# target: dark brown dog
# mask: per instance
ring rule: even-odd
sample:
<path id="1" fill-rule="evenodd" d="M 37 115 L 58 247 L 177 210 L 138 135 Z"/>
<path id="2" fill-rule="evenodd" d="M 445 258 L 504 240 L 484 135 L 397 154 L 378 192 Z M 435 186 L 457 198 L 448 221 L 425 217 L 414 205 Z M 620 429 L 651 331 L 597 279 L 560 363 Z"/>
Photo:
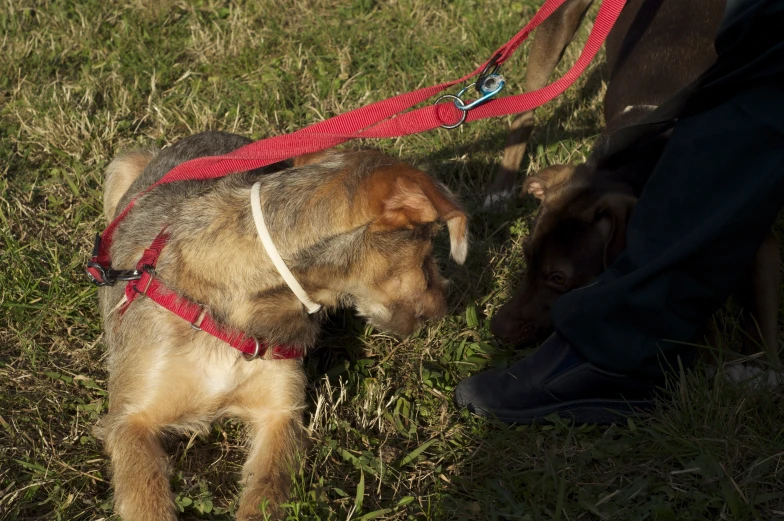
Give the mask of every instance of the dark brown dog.
<path id="1" fill-rule="evenodd" d="M 558 165 L 543 169 L 525 181 L 523 191 L 537 196 L 541 204 L 533 229 L 523 243 L 527 270 L 511 301 L 499 309 L 491 321 L 491 329 L 498 336 L 517 345 L 531 344 L 546 337 L 551 332 L 550 309 L 556 299 L 568 291 L 588 284 L 603 271 L 626 246 L 626 225 L 639 195 L 666 142 L 665 136 L 635 150 L 635 157 L 621 167 L 600 166 L 601 147 L 597 147 L 588 163 L 576 166 Z M 688 0 L 639 0 L 629 2 L 607 40 L 607 60 L 611 73 L 605 100 L 605 115 L 608 132 L 637 121 L 694 79 L 714 61 L 713 38 L 723 13 L 723 2 Z M 770 350 L 771 360 L 776 361 L 779 264 L 778 244 L 772 234 L 760 249 L 751 271 L 745 307 L 753 312 L 746 330 Z M 557 56 L 562 49 L 557 45 L 549 53 Z M 547 61 L 538 57 L 534 64 Z"/>
<path id="2" fill-rule="evenodd" d="M 252 172 L 217 180 L 182 182 L 161 186 L 142 197 L 116 233 L 111 252 L 115 269 L 132 269 L 155 236 L 166 225 L 170 239 L 157 264 L 157 276 L 179 294 L 204 305 L 217 322 L 272 344 L 285 344 L 305 351 L 315 344 L 326 311 L 309 315 L 275 269 L 261 244 L 251 214 L 251 185 L 261 182 L 260 201 L 269 232 L 283 259 L 312 299 L 326 308 L 353 307 L 373 325 L 400 335 L 409 335 L 421 320 L 440 316 L 446 309 L 444 283 L 431 252 L 431 240 L 441 221 L 448 224 L 453 259 L 462 264 L 467 252 L 466 216 L 447 189 L 422 172 L 376 151 L 332 151 L 296 160 L 295 167 L 274 173 Z M 267 500 L 266 511 L 276 517 L 277 505 L 288 497 L 289 465 L 298 449 L 304 403 L 305 377 L 300 360 L 244 359 L 241 353 L 146 298 L 139 297 L 121 314 L 124 286 L 100 289 L 100 304 L 106 335 L 110 407 L 98 430 L 111 457 L 117 514 L 128 521 L 162 521 L 176 518 L 169 482 L 169 466 L 159 438 L 166 433 L 205 432 L 215 418 L 231 414 L 244 420 L 249 428 L 250 452 L 243 470 L 244 490 L 236 517 L 241 520 L 265 519 L 259 507 Z M 194 157 L 225 154 L 249 142 L 246 138 L 211 131 L 187 138 L 160 152 L 138 152 L 120 156 L 109 166 L 104 205 L 108 220 L 133 197 L 178 164 Z"/>
<path id="3" fill-rule="evenodd" d="M 604 114 L 608 132 L 639 119 L 691 80 L 714 61 L 713 38 L 724 9 L 724 0 L 686 0 L 680 3 L 669 0 L 629 0 L 606 41 L 607 68 L 610 72 L 610 81 L 605 98 Z M 545 87 L 594 0 L 567 0 L 534 31 L 526 72 L 525 89 L 528 93 Z M 489 207 L 499 201 L 512 197 L 520 166 L 530 137 L 534 128 L 534 110 L 518 115 L 511 124 L 500 168 L 488 190 L 485 206 Z"/>
<path id="4" fill-rule="evenodd" d="M 530 92 L 543 88 L 547 85 L 550 77 L 561 59 L 566 48 L 573 38 L 586 12 L 594 0 L 567 0 L 538 27 L 532 36 L 531 50 L 526 70 L 525 91 Z M 484 205 L 487 209 L 499 202 L 512 198 L 520 167 L 528 141 L 534 129 L 534 110 L 518 115 L 511 124 L 500 168 L 488 190 Z"/>

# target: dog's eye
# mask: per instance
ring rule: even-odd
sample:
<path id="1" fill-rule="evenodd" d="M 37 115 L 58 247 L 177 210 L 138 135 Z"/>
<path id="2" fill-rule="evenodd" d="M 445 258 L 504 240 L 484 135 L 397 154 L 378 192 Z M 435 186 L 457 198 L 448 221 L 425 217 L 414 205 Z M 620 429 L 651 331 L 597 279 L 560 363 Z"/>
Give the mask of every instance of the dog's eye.
<path id="1" fill-rule="evenodd" d="M 550 282 L 556 285 L 561 286 L 565 285 L 566 283 L 566 279 L 563 274 L 559 273 L 560 272 L 550 273 L 549 278 Z"/>

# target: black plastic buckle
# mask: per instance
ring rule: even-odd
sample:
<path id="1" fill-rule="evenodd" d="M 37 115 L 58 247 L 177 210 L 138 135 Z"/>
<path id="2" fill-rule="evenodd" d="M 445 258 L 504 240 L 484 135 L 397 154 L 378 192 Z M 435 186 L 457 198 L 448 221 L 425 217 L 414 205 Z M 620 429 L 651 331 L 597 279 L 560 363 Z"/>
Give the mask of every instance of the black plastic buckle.
<path id="1" fill-rule="evenodd" d="M 96 235 L 94 241 L 94 246 L 91 254 L 92 258 L 96 258 L 98 256 L 102 237 L 101 237 L 100 233 L 96 233 Z"/>
<path id="2" fill-rule="evenodd" d="M 106 270 L 99 264 L 95 262 L 92 261 L 88 262 L 85 270 L 92 283 L 98 286 L 108 286 L 114 284 L 107 281 L 107 277 Z M 94 275 L 90 270 L 94 270 L 98 272 L 98 276 Z"/>
<path id="3" fill-rule="evenodd" d="M 101 241 L 101 234 L 97 232 L 94 241 L 94 245 L 91 256 L 92 260 L 87 263 L 85 270 L 92 283 L 98 286 L 109 286 L 114 284 L 114 281 L 110 281 L 105 268 L 95 261 L 99 253 Z M 90 270 L 95 270 L 98 274 L 97 276 Z"/>
<path id="4" fill-rule="evenodd" d="M 98 257 L 101 240 L 100 234 L 96 234 L 92 256 L 92 260 L 87 263 L 85 271 L 93 283 L 98 286 L 112 286 L 119 281 L 126 281 L 137 280 L 141 278 L 142 273 L 137 270 L 115 270 L 110 268 L 106 268 L 94 260 Z M 97 276 L 90 270 L 94 270 L 98 274 Z"/>
<path id="5" fill-rule="evenodd" d="M 143 274 L 136 270 L 117 270 L 104 268 L 103 266 L 93 261 L 87 263 L 86 273 L 94 284 L 100 287 L 105 286 L 112 286 L 119 281 L 126 281 L 139 280 Z M 90 270 L 91 269 L 97 271 L 99 275 L 97 278 Z"/>

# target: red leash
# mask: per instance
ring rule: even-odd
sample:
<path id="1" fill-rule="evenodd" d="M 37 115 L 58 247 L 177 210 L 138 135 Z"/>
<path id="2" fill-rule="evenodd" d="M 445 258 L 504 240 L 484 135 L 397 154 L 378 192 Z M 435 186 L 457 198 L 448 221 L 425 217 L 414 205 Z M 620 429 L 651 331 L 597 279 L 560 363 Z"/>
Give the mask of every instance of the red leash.
<path id="1" fill-rule="evenodd" d="M 504 64 L 531 32 L 563 4 L 565 0 L 547 0 L 527 25 L 495 53 L 492 58 L 471 73 L 459 79 L 389 98 L 309 126 L 290 134 L 272 137 L 249 144 L 223 156 L 202 157 L 185 162 L 175 167 L 154 184 L 137 195 L 97 238 L 92 258 L 85 270 L 97 285 L 112 285 L 117 281 L 130 281 L 126 288 L 129 301 L 139 294 L 144 294 L 190 322 L 200 321 L 202 330 L 220 338 L 247 354 L 260 346 L 258 342 L 235 332 L 228 332 L 212 322 L 200 306 L 174 294 L 154 277 L 154 270 L 144 268 L 144 257 L 135 270 L 115 270 L 111 268 L 110 249 L 116 227 L 124 220 L 139 198 L 157 186 L 177 181 L 213 179 L 259 168 L 295 157 L 327 149 L 353 139 L 390 138 L 419 133 L 458 122 L 526 112 L 544 104 L 561 94 L 584 72 L 608 35 L 627 0 L 603 0 L 591 32 L 579 59 L 564 76 L 540 90 L 488 101 L 468 111 L 465 115 L 452 103 L 441 103 L 403 112 L 454 85 Z M 154 243 L 145 253 L 146 257 L 153 249 L 159 253 L 166 240 L 159 237 L 163 242 L 157 250 Z M 285 346 L 279 346 L 283 357 L 293 356 Z"/>
<path id="2" fill-rule="evenodd" d="M 508 42 L 497 50 L 493 58 L 470 74 L 456 80 L 389 98 L 312 125 L 290 134 L 272 137 L 249 144 L 223 156 L 200 157 L 178 165 L 157 182 L 134 198 L 131 203 L 106 227 L 87 273 L 100 282 L 103 277 L 96 265 L 108 270 L 111 264 L 109 253 L 114 231 L 140 197 L 157 186 L 176 181 L 217 178 L 262 167 L 284 160 L 333 147 L 352 139 L 400 137 L 433 129 L 457 120 L 462 116 L 460 112 L 452 103 L 443 103 L 424 107 L 401 114 L 405 110 L 456 84 L 479 74 L 489 66 L 503 64 L 536 27 L 555 11 L 565 0 L 547 0 L 528 24 Z M 627 0 L 604 0 L 582 53 L 576 63 L 565 75 L 543 89 L 527 93 L 491 100 L 469 112 L 466 121 L 525 112 L 540 106 L 561 94 L 583 73 L 603 43 Z"/>

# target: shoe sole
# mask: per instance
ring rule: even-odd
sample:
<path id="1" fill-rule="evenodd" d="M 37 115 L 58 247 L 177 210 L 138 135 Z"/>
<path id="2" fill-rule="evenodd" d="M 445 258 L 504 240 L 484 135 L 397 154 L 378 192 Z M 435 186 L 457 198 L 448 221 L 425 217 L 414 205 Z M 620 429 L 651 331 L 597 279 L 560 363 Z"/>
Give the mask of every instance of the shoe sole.
<path id="1" fill-rule="evenodd" d="M 563 418 L 569 419 L 578 424 L 591 424 L 608 425 L 633 416 L 643 414 L 654 408 L 655 403 L 647 400 L 631 400 L 627 401 L 617 400 L 587 400 L 583 401 L 573 401 L 535 409 L 519 410 L 486 410 L 472 406 L 468 407 L 473 413 L 484 417 L 495 418 L 507 424 L 527 424 L 548 422 L 546 418 L 554 413 Z"/>

